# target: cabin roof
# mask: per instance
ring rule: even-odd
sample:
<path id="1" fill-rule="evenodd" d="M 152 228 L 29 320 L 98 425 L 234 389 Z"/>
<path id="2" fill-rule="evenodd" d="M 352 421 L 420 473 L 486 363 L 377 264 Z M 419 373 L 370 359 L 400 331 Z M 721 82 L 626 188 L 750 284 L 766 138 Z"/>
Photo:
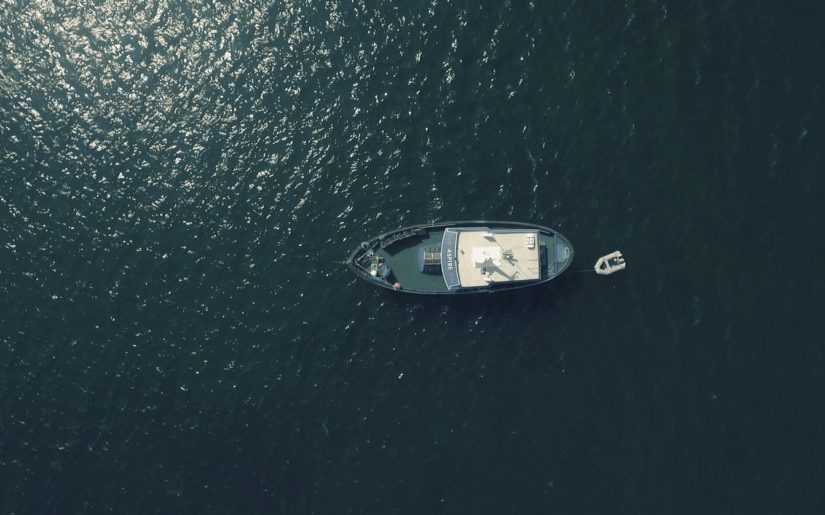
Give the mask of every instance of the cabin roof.
<path id="1" fill-rule="evenodd" d="M 538 231 L 529 229 L 508 229 L 498 230 L 481 227 L 479 228 L 451 228 L 446 230 L 442 243 L 442 270 L 448 289 L 454 289 L 460 287 L 483 287 L 498 283 L 533 280 L 540 279 Z"/>

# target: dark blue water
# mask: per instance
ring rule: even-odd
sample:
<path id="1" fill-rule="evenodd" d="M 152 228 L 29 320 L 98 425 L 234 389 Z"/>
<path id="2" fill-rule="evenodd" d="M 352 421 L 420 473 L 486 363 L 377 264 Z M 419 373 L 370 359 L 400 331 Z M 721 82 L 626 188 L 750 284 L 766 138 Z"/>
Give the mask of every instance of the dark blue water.
<path id="1" fill-rule="evenodd" d="M 39 1 L 0 3 L 0 511 L 6 513 L 821 513 L 825 508 L 825 321 L 822 316 L 825 141 L 825 5 L 820 2 L 713 1 L 543 2 L 181 2 L 160 0 L 75 2 Z M 621 248 L 629 269 L 610 278 L 571 272 L 545 287 L 518 293 L 456 299 L 418 298 L 373 289 L 336 264 L 364 238 L 404 225 L 450 219 L 505 219 L 554 226 L 573 241 L 580 271 L 602 254 Z"/>

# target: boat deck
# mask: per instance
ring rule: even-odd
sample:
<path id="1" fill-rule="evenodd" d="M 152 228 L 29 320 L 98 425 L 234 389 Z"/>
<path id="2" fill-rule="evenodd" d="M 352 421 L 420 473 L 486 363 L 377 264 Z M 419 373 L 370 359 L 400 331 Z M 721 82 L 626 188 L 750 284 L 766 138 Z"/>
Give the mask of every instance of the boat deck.
<path id="1" fill-rule="evenodd" d="M 424 274 L 418 271 L 418 261 L 417 250 L 420 245 L 429 246 L 440 246 L 444 230 L 440 231 L 430 231 L 426 237 L 416 237 L 408 239 L 404 245 L 398 244 L 389 246 L 379 251 L 379 255 L 383 256 L 392 268 L 397 280 L 405 289 L 416 290 L 423 290 L 448 291 L 442 275 Z"/>

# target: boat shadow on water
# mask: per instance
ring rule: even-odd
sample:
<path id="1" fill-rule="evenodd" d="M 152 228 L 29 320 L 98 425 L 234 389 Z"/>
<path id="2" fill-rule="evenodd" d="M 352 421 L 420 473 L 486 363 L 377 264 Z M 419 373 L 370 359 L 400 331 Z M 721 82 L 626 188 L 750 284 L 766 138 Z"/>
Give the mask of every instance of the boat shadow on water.
<path id="1" fill-rule="evenodd" d="M 371 297 L 391 311 L 414 312 L 417 318 L 428 319 L 443 317 L 447 311 L 451 321 L 473 320 L 481 314 L 494 314 L 498 320 L 536 320 L 538 316 L 543 320 L 553 319 L 572 297 L 576 297 L 584 284 L 585 276 L 578 274 L 566 274 L 547 284 L 540 285 L 536 287 L 499 292 L 495 295 L 404 295 L 385 290 L 373 290 Z M 353 281 L 351 285 L 366 292 L 370 292 L 360 281 Z"/>

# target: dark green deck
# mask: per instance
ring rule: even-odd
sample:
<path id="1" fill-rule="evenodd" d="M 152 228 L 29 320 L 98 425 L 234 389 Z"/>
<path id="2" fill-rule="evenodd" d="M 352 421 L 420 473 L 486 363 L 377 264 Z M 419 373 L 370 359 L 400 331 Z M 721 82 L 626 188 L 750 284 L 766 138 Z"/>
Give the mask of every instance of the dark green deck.
<path id="1" fill-rule="evenodd" d="M 418 271 L 418 264 L 417 249 L 421 246 L 440 246 L 444 232 L 443 230 L 429 232 L 428 236 L 424 237 L 407 238 L 378 251 L 379 255 L 384 257 L 387 263 L 393 271 L 396 279 L 404 289 L 413 290 L 423 290 L 427 291 L 438 290 L 448 291 L 442 275 L 425 274 Z"/>

